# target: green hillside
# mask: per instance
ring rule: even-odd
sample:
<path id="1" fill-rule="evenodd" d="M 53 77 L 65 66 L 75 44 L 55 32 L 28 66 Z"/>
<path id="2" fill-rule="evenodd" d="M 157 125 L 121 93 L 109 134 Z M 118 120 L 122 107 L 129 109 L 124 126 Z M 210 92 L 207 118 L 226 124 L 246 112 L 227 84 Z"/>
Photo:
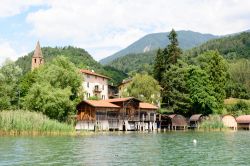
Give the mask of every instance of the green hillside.
<path id="1" fill-rule="evenodd" d="M 152 50 L 154 51 L 145 52 L 147 53 L 129 54 L 127 55 L 114 60 L 113 62 L 108 65 L 110 66 L 126 73 L 128 73 L 132 71 L 146 71 L 150 73 L 152 70 L 151 65 L 153 64 L 155 55 L 156 55 L 156 50 Z"/>
<path id="2" fill-rule="evenodd" d="M 250 59 L 250 32 L 244 32 L 242 33 L 224 37 L 217 39 L 213 39 L 201 45 L 196 47 L 189 50 L 184 51 L 183 56 L 186 57 L 191 58 L 207 50 L 217 50 L 227 59 L 236 59 L 245 58 Z M 108 64 L 109 65 L 115 68 L 127 73 L 133 71 L 138 71 L 142 70 L 146 66 L 150 69 L 151 69 L 150 65 L 153 63 L 156 53 L 156 51 L 150 51 L 150 52 L 134 54 L 129 54 L 120 58 L 117 59 Z"/>
<path id="3" fill-rule="evenodd" d="M 169 44 L 168 36 L 169 32 L 165 32 L 163 33 L 157 33 L 149 34 L 143 37 L 137 41 L 133 43 L 126 48 L 112 55 L 101 60 L 100 61 L 101 64 L 108 64 L 112 61 L 116 59 L 124 56 L 128 54 L 134 54 L 141 53 L 154 50 L 159 48 L 163 48 L 168 44 Z M 202 34 L 197 32 L 189 31 L 177 31 L 179 44 L 182 49 L 189 49 L 193 47 L 197 46 L 211 39 L 217 38 L 219 36 L 215 36 L 210 34 Z"/>
<path id="4" fill-rule="evenodd" d="M 211 40 L 205 43 L 200 46 L 194 48 L 185 52 L 185 55 L 193 57 L 194 56 L 196 56 L 202 52 L 206 51 L 207 50 L 217 50 L 227 59 L 234 59 L 245 58 L 249 59 L 250 57 L 250 32 L 245 32 L 238 34 L 224 37 L 222 38 Z"/>
<path id="5" fill-rule="evenodd" d="M 117 84 L 122 81 L 122 79 L 126 78 L 127 76 L 126 74 L 116 69 L 110 70 L 110 67 L 103 67 L 100 63 L 96 62 L 88 52 L 81 48 L 71 47 L 73 46 L 68 46 L 66 47 L 58 47 L 54 48 L 50 47 L 45 47 L 41 48 L 45 61 L 45 63 L 50 61 L 54 58 L 58 56 L 64 56 L 66 57 L 79 68 L 89 69 L 94 70 L 99 73 L 104 74 L 112 78 L 111 82 L 115 84 Z M 31 61 L 34 51 L 33 51 L 29 53 L 29 54 L 19 58 L 16 62 L 16 64 L 20 66 L 22 69 L 24 73 L 26 73 L 31 70 Z"/>

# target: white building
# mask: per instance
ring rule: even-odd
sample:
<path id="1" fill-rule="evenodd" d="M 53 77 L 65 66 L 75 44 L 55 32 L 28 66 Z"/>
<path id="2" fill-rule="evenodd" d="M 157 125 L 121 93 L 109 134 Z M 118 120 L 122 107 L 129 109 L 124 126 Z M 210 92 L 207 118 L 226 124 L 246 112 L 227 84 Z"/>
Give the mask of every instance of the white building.
<path id="1" fill-rule="evenodd" d="M 110 79 L 109 77 L 95 73 L 94 71 L 86 70 L 83 69 L 79 71 L 83 74 L 84 78 L 84 80 L 82 84 L 83 87 L 85 92 L 86 92 L 84 98 L 86 100 L 91 97 L 93 97 L 95 96 L 103 100 L 108 99 L 108 79 Z"/>

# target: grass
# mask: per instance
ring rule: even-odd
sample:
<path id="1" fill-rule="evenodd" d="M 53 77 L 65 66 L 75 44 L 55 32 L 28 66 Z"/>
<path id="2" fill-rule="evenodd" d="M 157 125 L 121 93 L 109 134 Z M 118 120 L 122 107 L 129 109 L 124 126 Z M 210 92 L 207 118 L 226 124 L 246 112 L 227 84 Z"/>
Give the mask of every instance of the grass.
<path id="1" fill-rule="evenodd" d="M 225 99 L 224 102 L 225 105 L 234 105 L 241 101 L 246 102 L 248 104 L 250 104 L 250 100 L 242 99 L 232 98 L 228 98 L 230 99 Z"/>
<path id="2" fill-rule="evenodd" d="M 68 134 L 66 135 L 73 134 L 75 131 L 74 126 L 65 123 L 61 123 L 55 120 L 51 120 L 46 116 L 41 113 L 21 110 L 18 110 L 14 111 L 1 111 L 0 114 L 0 134 L 3 135 L 63 135 Z"/>
<path id="3" fill-rule="evenodd" d="M 218 115 L 211 115 L 213 114 L 210 115 L 204 119 L 201 123 L 200 128 L 206 130 L 216 130 L 220 129 L 220 130 L 225 128 L 225 127 L 222 121 L 221 122 L 221 117 Z"/>

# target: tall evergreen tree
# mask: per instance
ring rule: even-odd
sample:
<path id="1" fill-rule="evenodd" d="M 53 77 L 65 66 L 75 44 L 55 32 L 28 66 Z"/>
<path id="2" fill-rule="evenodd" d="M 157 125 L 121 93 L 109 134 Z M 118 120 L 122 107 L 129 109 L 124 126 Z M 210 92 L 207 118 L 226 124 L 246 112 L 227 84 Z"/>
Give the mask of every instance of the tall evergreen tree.
<path id="1" fill-rule="evenodd" d="M 169 97 L 170 94 L 174 94 L 173 91 L 174 90 L 175 90 L 181 93 L 183 92 L 184 93 L 182 88 L 179 85 L 179 90 L 177 87 L 177 89 L 173 87 L 174 85 L 170 83 L 174 81 L 170 79 L 176 79 L 174 78 L 178 76 L 176 75 L 173 76 L 175 77 L 170 77 L 172 76 L 174 71 L 171 68 L 171 66 L 177 64 L 178 61 L 177 61 L 180 57 L 182 52 L 180 48 L 179 47 L 177 36 L 177 34 L 173 28 L 172 30 L 168 36 L 170 43 L 164 50 L 163 53 L 163 61 L 165 65 L 164 66 L 164 71 L 162 77 L 165 77 L 160 80 L 165 80 L 160 82 L 162 87 L 162 101 L 167 107 L 176 105 L 176 104 L 172 102 L 176 101 L 177 103 L 177 100 L 171 100 L 171 97 Z M 175 65 L 177 66 L 173 68 L 178 68 L 181 66 L 179 65 Z M 179 71 L 176 69 L 175 69 L 175 70 Z"/>
<path id="2" fill-rule="evenodd" d="M 166 58 L 167 58 L 166 60 L 167 70 L 171 64 L 175 64 L 177 63 L 177 59 L 180 58 L 180 57 L 182 53 L 181 49 L 180 49 L 177 37 L 177 34 L 173 28 L 172 30 L 168 36 L 170 43 L 167 47 L 167 54 Z"/>
<path id="3" fill-rule="evenodd" d="M 165 73 L 165 64 L 164 60 L 163 51 L 160 49 L 158 49 L 155 59 L 154 66 L 153 74 L 154 72 L 154 77 L 160 84 L 163 76 L 164 71 Z"/>

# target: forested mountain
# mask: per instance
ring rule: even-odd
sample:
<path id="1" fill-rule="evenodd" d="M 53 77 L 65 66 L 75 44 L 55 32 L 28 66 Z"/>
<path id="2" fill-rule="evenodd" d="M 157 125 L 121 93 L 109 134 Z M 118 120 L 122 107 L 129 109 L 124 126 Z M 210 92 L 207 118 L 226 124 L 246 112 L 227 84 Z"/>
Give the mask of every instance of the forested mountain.
<path id="1" fill-rule="evenodd" d="M 217 50 L 227 59 L 234 59 L 245 58 L 249 59 L 250 57 L 250 32 L 242 32 L 242 33 L 234 35 L 224 37 L 217 39 L 211 40 L 197 47 L 191 49 L 185 52 L 185 55 L 191 56 L 196 56 L 201 53 L 207 50 Z"/>
<path id="2" fill-rule="evenodd" d="M 154 58 L 156 54 L 156 50 L 152 50 L 154 51 L 145 52 L 147 53 L 129 54 L 127 55 L 116 59 L 109 64 L 108 65 L 112 67 L 122 71 L 126 73 L 128 73 L 132 71 L 146 71 L 150 73 L 151 73 L 152 70 L 151 66 L 154 62 Z"/>
<path id="3" fill-rule="evenodd" d="M 116 69 L 109 67 L 103 67 L 100 63 L 96 62 L 88 52 L 81 48 L 71 47 L 73 46 L 69 46 L 65 47 L 58 47 L 54 48 L 50 47 L 45 47 L 41 48 L 45 62 L 49 62 L 54 58 L 58 56 L 64 56 L 66 57 L 79 68 L 89 69 L 91 70 L 95 70 L 95 71 L 108 76 L 112 78 L 111 82 L 115 84 L 116 84 L 122 81 L 122 79 L 126 78 L 127 76 L 126 74 Z M 24 74 L 31 70 L 31 60 L 34 53 L 34 51 L 33 51 L 29 53 L 29 54 L 19 58 L 16 62 L 17 65 L 22 68 Z"/>
<path id="4" fill-rule="evenodd" d="M 124 56 L 128 54 L 131 54 L 142 53 L 146 52 L 160 48 L 164 48 L 169 42 L 168 38 L 169 32 L 166 32 L 162 33 L 157 33 L 149 34 L 143 37 L 130 45 L 126 48 L 112 55 L 101 60 L 100 61 L 101 64 L 107 64 L 116 59 Z M 182 49 L 188 49 L 199 45 L 211 39 L 212 39 L 219 37 L 214 35 L 208 34 L 202 34 L 197 32 L 189 31 L 177 31 L 179 44 Z"/>
<path id="5" fill-rule="evenodd" d="M 189 50 L 184 51 L 183 56 L 191 58 L 207 50 L 217 50 L 227 59 L 235 59 L 246 58 L 250 59 L 250 32 L 244 32 L 242 33 L 211 40 L 201 45 L 196 47 Z M 123 71 L 127 73 L 133 71 L 139 71 L 145 68 L 145 66 L 149 68 L 150 70 L 150 66 L 153 62 L 156 54 L 156 51 L 150 51 L 150 52 L 135 54 L 129 54 L 127 55 L 117 59 L 108 64 L 109 65 L 115 68 Z"/>

